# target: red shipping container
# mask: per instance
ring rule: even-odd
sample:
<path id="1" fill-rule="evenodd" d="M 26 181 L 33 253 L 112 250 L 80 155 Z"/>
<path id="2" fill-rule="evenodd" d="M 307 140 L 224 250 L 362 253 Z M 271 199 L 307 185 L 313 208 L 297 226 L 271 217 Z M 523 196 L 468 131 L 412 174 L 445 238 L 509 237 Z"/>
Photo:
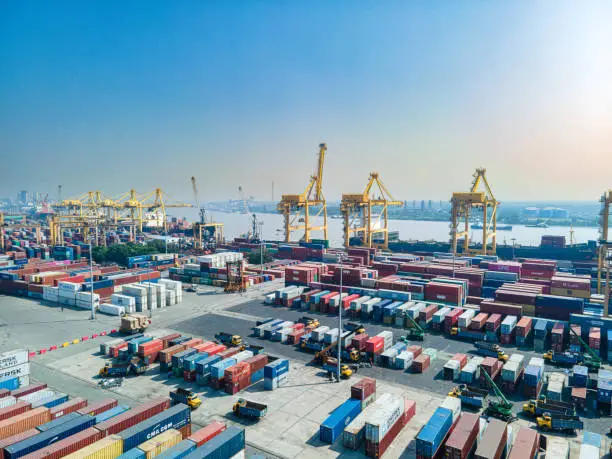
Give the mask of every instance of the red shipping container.
<path id="1" fill-rule="evenodd" d="M 119 401 L 111 398 L 107 398 L 90 404 L 83 408 L 76 410 L 80 414 L 88 414 L 94 416 L 117 406 Z"/>
<path id="2" fill-rule="evenodd" d="M 361 400 L 365 400 L 372 395 L 376 393 L 376 380 L 368 377 L 364 377 L 359 381 L 351 386 L 351 398 Z"/>
<path id="3" fill-rule="evenodd" d="M 91 427 L 59 441 L 51 445 L 38 450 L 25 456 L 24 459 L 59 459 L 90 445 L 103 438 L 103 434 L 98 429 Z"/>
<path id="4" fill-rule="evenodd" d="M 502 321 L 502 317 L 501 314 L 491 314 L 487 320 L 486 323 L 485 327 L 487 331 L 495 332 L 499 327 L 500 326 Z"/>
<path id="5" fill-rule="evenodd" d="M 217 355 L 224 359 L 228 358 L 240 352 L 240 349 L 236 347 L 231 347 L 233 348 L 227 348 L 217 353 Z"/>
<path id="6" fill-rule="evenodd" d="M 192 348 L 197 345 L 203 343 L 203 340 L 200 338 L 192 338 L 192 339 L 183 343 L 180 343 L 187 348 Z"/>
<path id="7" fill-rule="evenodd" d="M 600 328 L 598 327 L 591 327 L 589 331 L 589 347 L 593 349 L 599 350 L 600 349 L 601 335 Z"/>
<path id="8" fill-rule="evenodd" d="M 250 375 L 257 371 L 261 369 L 268 364 L 268 356 L 264 354 L 259 354 L 244 360 L 244 363 L 247 363 L 250 367 Z"/>
<path id="9" fill-rule="evenodd" d="M 47 384 L 38 383 L 36 384 L 31 384 L 27 386 L 20 388 L 17 389 L 11 392 L 11 395 L 17 398 L 25 396 L 43 389 L 47 388 Z"/>
<path id="10" fill-rule="evenodd" d="M 506 459 L 533 459 L 539 451 L 540 436 L 536 430 L 530 428 L 522 427 L 515 436 L 512 448 Z"/>
<path id="11" fill-rule="evenodd" d="M 434 313 L 438 310 L 438 306 L 436 305 L 432 305 L 428 306 L 419 312 L 419 321 L 424 322 L 429 322 L 432 318 Z"/>
<path id="12" fill-rule="evenodd" d="M 224 345 L 220 345 L 220 344 L 210 348 L 206 351 L 210 356 L 217 354 L 218 354 L 226 350 L 228 348 Z"/>
<path id="13" fill-rule="evenodd" d="M 485 326 L 486 320 L 487 320 L 489 316 L 487 313 L 482 313 L 477 314 L 472 320 L 469 327 L 472 330 L 480 330 Z"/>
<path id="14" fill-rule="evenodd" d="M 181 337 L 181 334 L 179 333 L 174 333 L 161 337 L 160 339 L 163 343 L 163 349 L 165 349 L 167 348 L 170 341 L 177 339 Z"/>
<path id="15" fill-rule="evenodd" d="M 368 334 L 364 333 L 363 333 L 353 337 L 351 341 L 351 348 L 355 349 L 361 352 L 366 350 L 366 344 L 369 339 L 369 338 Z"/>
<path id="16" fill-rule="evenodd" d="M 201 446 L 216 436 L 225 431 L 227 427 L 224 423 L 217 421 L 213 421 L 213 422 L 193 433 L 187 438 L 197 444 L 197 448 Z"/>
<path id="17" fill-rule="evenodd" d="M 518 318 L 522 317 L 522 307 L 520 306 L 504 303 L 495 302 L 487 301 L 483 301 L 480 306 L 480 311 L 485 312 L 491 314 L 514 315 L 518 317 Z"/>
<path id="18" fill-rule="evenodd" d="M 371 354 L 379 354 L 383 352 L 384 346 L 384 339 L 381 337 L 376 336 L 368 339 L 366 343 L 366 352 L 370 353 Z"/>
<path id="19" fill-rule="evenodd" d="M 0 440 L 20 433 L 50 421 L 50 416 L 48 408 L 40 407 L 25 412 L 6 420 L 0 421 Z"/>
<path id="20" fill-rule="evenodd" d="M 532 326 L 532 319 L 529 317 L 522 317 L 518 322 L 515 328 L 517 336 L 525 337 L 528 336 Z"/>
<path id="21" fill-rule="evenodd" d="M 430 282 L 425 287 L 425 299 L 432 301 L 441 301 L 455 304 L 459 304 L 460 300 L 463 296 L 462 287 L 461 285 Z"/>
<path id="22" fill-rule="evenodd" d="M 128 344 L 127 342 L 126 342 L 115 345 L 109 347 L 109 355 L 114 358 L 117 358 L 121 349 L 123 349 L 127 348 Z"/>
<path id="23" fill-rule="evenodd" d="M 87 405 L 87 400 L 77 397 L 70 400 L 54 407 L 50 408 L 50 414 L 52 420 L 73 412 L 83 408 Z"/>
<path id="24" fill-rule="evenodd" d="M 426 354 L 421 354 L 413 360 L 412 371 L 415 373 L 421 373 L 425 371 L 429 368 L 430 364 L 430 356 Z"/>
<path id="25" fill-rule="evenodd" d="M 476 441 L 478 436 L 480 423 L 478 414 L 462 413 L 453 430 L 452 434 L 450 434 L 446 442 L 446 457 L 450 459 L 464 459 L 471 456 L 476 447 Z"/>
<path id="26" fill-rule="evenodd" d="M 6 397 L 10 395 L 10 391 L 7 389 L 1 389 L 0 392 L 0 398 L 2 398 Z"/>
<path id="27" fill-rule="evenodd" d="M 163 350 L 163 343 L 160 339 L 156 339 L 139 345 L 138 348 L 137 355 L 144 357 Z"/>
<path id="28" fill-rule="evenodd" d="M 367 456 L 374 458 L 378 458 L 382 457 L 388 448 L 397 437 L 401 431 L 416 414 L 416 402 L 412 400 L 405 400 L 404 414 L 398 418 L 392 426 L 378 443 L 372 441 L 366 440 L 365 451 Z"/>
<path id="29" fill-rule="evenodd" d="M 533 399 L 539 397 L 543 385 L 543 381 L 542 379 L 538 382 L 537 386 L 530 386 L 526 384 L 523 384 L 523 392 L 526 397 Z"/>
<path id="30" fill-rule="evenodd" d="M 235 382 L 224 382 L 224 391 L 230 395 L 234 395 L 242 390 L 247 388 L 250 384 L 250 374 L 244 374 L 238 378 Z"/>
<path id="31" fill-rule="evenodd" d="M 452 360 L 456 360 L 460 362 L 460 368 L 462 368 L 467 364 L 468 358 L 466 354 L 458 353 L 457 353 L 450 359 Z"/>
<path id="32" fill-rule="evenodd" d="M 412 352 L 415 358 L 422 354 L 422 347 L 417 345 L 410 345 L 412 346 L 408 346 L 407 350 L 408 352 Z"/>
<path id="33" fill-rule="evenodd" d="M 444 325 L 445 331 L 449 332 L 451 328 L 456 325 L 458 321 L 458 317 L 465 312 L 464 309 L 460 308 L 456 308 L 452 310 L 444 317 Z"/>
<path id="34" fill-rule="evenodd" d="M 183 344 L 179 344 L 162 350 L 159 354 L 159 358 L 160 362 L 165 363 L 170 363 L 172 360 L 172 355 L 176 354 L 185 350 L 186 348 Z"/>
<path id="35" fill-rule="evenodd" d="M 138 406 L 130 410 L 101 423 L 98 424 L 94 427 L 99 430 L 106 436 L 114 434 L 131 427 L 157 414 L 170 408 L 170 400 L 166 398 L 159 398 L 149 402 Z"/>
<path id="36" fill-rule="evenodd" d="M 4 451 L 7 447 L 19 442 L 27 439 L 36 435 L 41 432 L 34 428 L 8 437 L 0 440 L 0 459 L 4 459 Z"/>
<path id="37" fill-rule="evenodd" d="M 361 296 L 357 294 L 353 294 L 345 297 L 342 301 L 344 309 L 348 309 L 350 307 L 350 303 L 354 300 L 358 299 Z"/>
<path id="38" fill-rule="evenodd" d="M 31 404 L 26 402 L 21 401 L 17 401 L 17 403 L 7 407 L 0 409 L 0 421 L 5 420 L 17 415 L 25 412 L 31 409 Z"/>
<path id="39" fill-rule="evenodd" d="M 244 362 L 240 362 L 226 369 L 225 370 L 224 375 L 224 379 L 226 382 L 230 382 L 234 383 L 238 381 L 242 377 L 246 374 L 250 375 L 250 365 Z"/>

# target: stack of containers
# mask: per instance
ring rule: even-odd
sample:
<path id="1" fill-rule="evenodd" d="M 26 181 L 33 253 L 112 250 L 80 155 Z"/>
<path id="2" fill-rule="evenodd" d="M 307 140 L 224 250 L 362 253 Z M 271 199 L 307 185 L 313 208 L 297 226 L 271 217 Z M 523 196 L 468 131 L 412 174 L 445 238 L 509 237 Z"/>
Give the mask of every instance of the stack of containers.
<path id="1" fill-rule="evenodd" d="M 444 333 L 450 333 L 452 329 L 457 325 L 459 316 L 465 311 L 461 308 L 455 308 L 447 313 L 444 318 Z"/>
<path id="2" fill-rule="evenodd" d="M 264 366 L 264 390 L 273 390 L 286 385 L 288 381 L 289 361 L 285 359 L 279 359 Z"/>
<path id="3" fill-rule="evenodd" d="M 477 314 L 471 321 L 470 326 L 469 325 L 470 330 L 479 331 L 481 331 L 485 326 L 487 320 L 489 316 L 489 314 L 480 312 L 482 313 Z"/>
<path id="4" fill-rule="evenodd" d="M 534 329 L 534 350 L 537 352 L 546 352 L 546 342 L 548 334 L 547 323 L 545 320 L 537 320 Z"/>
<path id="5" fill-rule="evenodd" d="M 490 357 L 485 357 L 480 365 L 482 370 L 486 372 L 494 382 L 497 377 L 501 374 L 502 364 L 498 359 Z M 480 383 L 483 387 L 490 387 L 490 384 L 486 378 L 481 374 Z"/>
<path id="6" fill-rule="evenodd" d="M 421 326 L 425 328 L 429 327 L 432 323 L 434 314 L 438 311 L 438 305 L 429 305 L 419 313 L 419 322 Z"/>
<path id="7" fill-rule="evenodd" d="M 524 383 L 523 387 L 525 396 L 535 399 L 539 396 L 542 387 L 543 381 L 544 364 L 542 359 L 536 358 L 531 358 L 524 372 Z"/>
<path id="8" fill-rule="evenodd" d="M 515 392 L 520 382 L 520 379 L 523 374 L 524 370 L 525 357 L 521 354 L 513 354 L 503 366 L 502 371 L 502 388 L 508 392 Z"/>
<path id="9" fill-rule="evenodd" d="M 141 286 L 133 284 L 129 285 L 123 285 L 121 289 L 122 294 L 128 296 L 133 297 L 135 306 L 137 312 L 145 312 L 149 309 L 149 304 L 147 298 L 147 289 Z"/>
<path id="10" fill-rule="evenodd" d="M 572 352 L 581 352 L 582 346 L 577 336 L 581 336 L 581 326 L 578 324 L 571 324 L 570 326 L 574 332 L 569 334 L 569 340 L 570 344 L 569 349 Z"/>
<path id="11" fill-rule="evenodd" d="M 446 315 L 451 311 L 451 307 L 443 307 L 433 314 L 432 321 L 432 328 L 435 330 L 441 330 L 443 327 L 443 323 L 444 325 Z"/>
<path id="12" fill-rule="evenodd" d="M 30 368 L 28 351 L 23 349 L 17 349 L 0 354 L 0 389 L 10 390 L 12 391 L 22 387 L 29 386 L 29 380 Z"/>
<path id="13" fill-rule="evenodd" d="M 339 330 L 338 328 L 334 328 L 325 332 L 323 340 L 325 344 L 329 345 L 332 344 L 337 343 L 339 334 Z"/>
<path id="14" fill-rule="evenodd" d="M 263 379 L 264 377 L 264 368 L 268 363 L 268 356 L 264 354 L 258 354 L 244 360 L 244 362 L 250 366 L 250 372 L 251 378 L 250 383 L 253 384 Z"/>
<path id="15" fill-rule="evenodd" d="M 417 373 L 422 373 L 426 371 L 430 366 L 430 361 L 431 359 L 429 355 L 424 353 L 420 354 L 413 359 L 412 372 Z"/>
<path id="16" fill-rule="evenodd" d="M 389 368 L 395 368 L 395 359 L 399 354 L 407 349 L 407 345 L 403 342 L 399 342 L 388 349 L 378 356 L 378 359 L 381 366 Z"/>
<path id="17" fill-rule="evenodd" d="M 550 459 L 570 459 L 570 446 L 568 440 L 554 436 L 547 436 L 547 442 L 545 458 Z"/>
<path id="18" fill-rule="evenodd" d="M 501 328 L 500 341 L 503 344 L 510 344 L 514 335 L 515 330 L 518 320 L 516 316 L 509 315 L 504 318 L 501 324 Z"/>
<path id="19" fill-rule="evenodd" d="M 532 324 L 532 318 L 524 316 L 518 321 L 515 328 L 516 332 L 516 344 L 519 346 L 525 346 L 528 341 L 531 334 Z"/>
<path id="20" fill-rule="evenodd" d="M 574 365 L 572 373 L 572 386 L 579 387 L 587 387 L 588 381 L 588 367 L 579 365 Z"/>
<path id="21" fill-rule="evenodd" d="M 225 369 L 229 368 L 237 363 L 234 358 L 226 358 L 221 360 L 214 364 L 210 368 L 211 372 L 210 373 L 209 382 L 210 386 L 214 389 L 219 389 L 224 386 Z"/>
<path id="22" fill-rule="evenodd" d="M 486 334 L 487 341 L 492 342 L 498 342 L 498 332 L 501 325 L 502 319 L 502 315 L 495 313 L 490 315 L 485 324 Z"/>
<path id="23" fill-rule="evenodd" d="M 332 444 L 337 440 L 344 430 L 361 412 L 361 401 L 356 399 L 351 398 L 335 409 L 331 414 L 320 426 L 319 437 L 322 442 Z"/>
<path id="24" fill-rule="evenodd" d="M 206 358 L 196 362 L 196 380 L 197 384 L 202 385 L 206 385 L 210 383 L 210 379 L 213 365 L 221 361 L 222 357 L 218 355 L 210 355 Z"/>
<path id="25" fill-rule="evenodd" d="M 597 376 L 597 399 L 598 403 L 602 408 L 606 408 L 609 410 L 612 403 L 612 371 L 600 369 Z"/>
<path id="26" fill-rule="evenodd" d="M 600 452 L 602 444 L 602 439 L 601 435 L 594 433 L 585 431 L 583 434 L 583 438 L 580 450 L 580 459 L 598 459 L 602 456 Z"/>
<path id="27" fill-rule="evenodd" d="M 453 459 L 466 459 L 472 455 L 476 448 L 480 427 L 480 419 L 478 415 L 469 413 L 462 413 L 456 425 L 445 444 L 445 457 Z"/>
<path id="28" fill-rule="evenodd" d="M 362 296 L 360 297 L 355 299 L 350 302 L 349 311 L 349 316 L 350 318 L 355 320 L 360 318 L 361 308 L 361 304 L 371 299 L 371 297 L 369 296 Z"/>
<path id="29" fill-rule="evenodd" d="M 607 360 L 612 363 L 612 329 L 608 329 L 610 330 L 607 330 Z"/>
<path id="30" fill-rule="evenodd" d="M 498 458 L 502 457 L 505 447 L 506 449 L 508 435 L 506 422 L 501 421 L 497 419 L 491 419 L 478 444 L 474 457 L 476 459 L 485 459 Z"/>
<path id="31" fill-rule="evenodd" d="M 564 340 L 565 328 L 563 323 L 557 322 L 553 327 L 551 334 L 551 347 L 553 351 L 558 352 L 563 352 L 564 346 Z"/>
<path id="32" fill-rule="evenodd" d="M 563 391 L 565 386 L 566 380 L 566 376 L 562 373 L 554 372 L 548 375 L 547 398 L 548 399 L 556 401 L 561 401 L 563 397 Z"/>
<path id="33" fill-rule="evenodd" d="M 430 419 L 421 429 L 416 438 L 416 454 L 418 459 L 431 459 L 438 456 L 438 452 L 442 446 L 453 425 L 453 413 L 448 408 L 439 407 L 434 412 Z"/>
<path id="34" fill-rule="evenodd" d="M 460 382 L 470 385 L 474 383 L 480 376 L 480 366 L 484 358 L 479 356 L 475 356 L 469 361 L 461 371 L 460 376 Z"/>
<path id="35" fill-rule="evenodd" d="M 183 345 L 180 344 L 172 346 L 162 350 L 159 354 L 160 368 L 160 373 L 167 373 L 172 367 L 172 358 L 174 355 L 184 351 L 187 348 Z"/>
<path id="36" fill-rule="evenodd" d="M 460 329 L 467 329 L 470 327 L 473 317 L 474 319 L 475 314 L 475 310 L 471 309 L 468 309 L 459 316 L 458 321 L 458 325 Z"/>
<path id="37" fill-rule="evenodd" d="M 406 350 L 398 354 L 395 359 L 395 368 L 403 371 L 412 367 L 414 359 L 414 353 L 410 351 Z"/>
<path id="38" fill-rule="evenodd" d="M 59 281 L 58 284 L 58 295 L 59 303 L 63 305 L 72 306 L 76 306 L 76 297 L 77 293 L 81 290 L 81 284 L 70 282 Z"/>
<path id="39" fill-rule="evenodd" d="M 459 378 L 461 370 L 467 363 L 467 356 L 464 354 L 456 354 L 443 366 L 443 374 L 445 379 L 454 380 Z"/>
<path id="40" fill-rule="evenodd" d="M 589 331 L 589 337 L 588 344 L 592 351 L 599 356 L 600 355 L 601 341 L 601 331 L 599 327 L 591 327 Z"/>
<path id="41" fill-rule="evenodd" d="M 398 411 L 392 408 L 388 405 L 384 405 L 385 412 L 380 411 L 370 415 L 365 425 L 365 437 L 366 441 L 365 450 L 367 456 L 374 458 L 382 457 L 397 436 L 412 418 L 416 413 L 416 402 L 412 400 L 406 400 L 399 398 L 402 403 L 401 410 L 398 417 Z M 395 404 L 392 401 L 390 405 Z"/>
<path id="42" fill-rule="evenodd" d="M 382 409 L 388 403 L 392 400 L 392 396 L 386 392 L 366 407 L 362 404 L 362 412 L 345 427 L 343 434 L 343 445 L 348 448 L 354 450 L 358 450 L 365 439 L 365 425 L 370 416 L 374 416 L 376 412 Z"/>
<path id="43" fill-rule="evenodd" d="M 351 340 L 350 347 L 360 352 L 366 352 L 366 344 L 369 339 L 369 337 L 366 333 L 362 333 L 360 334 L 354 335 Z"/>
<path id="44" fill-rule="evenodd" d="M 376 399 L 376 380 L 368 377 L 363 377 L 360 381 L 356 383 L 351 386 L 351 399 L 361 400 L 361 408 L 362 410 Z"/>
<path id="45" fill-rule="evenodd" d="M 225 392 L 231 395 L 234 395 L 247 387 L 251 384 L 251 376 L 249 363 L 244 362 L 240 362 L 235 365 L 226 369 L 224 375 L 224 386 Z"/>

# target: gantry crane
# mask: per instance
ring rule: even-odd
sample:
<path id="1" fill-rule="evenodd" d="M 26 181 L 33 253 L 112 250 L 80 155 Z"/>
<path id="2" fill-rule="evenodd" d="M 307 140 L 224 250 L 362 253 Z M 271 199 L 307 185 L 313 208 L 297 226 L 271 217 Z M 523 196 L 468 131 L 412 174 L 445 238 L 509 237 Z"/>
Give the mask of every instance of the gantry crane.
<path id="1" fill-rule="evenodd" d="M 612 238 L 609 231 L 610 225 L 610 209 L 612 201 L 612 190 L 603 193 L 601 198 L 600 225 L 600 235 L 598 255 L 597 290 L 598 294 L 604 293 L 604 316 L 608 316 L 608 310 L 610 299 L 611 288 L 610 281 L 610 271 L 612 268 Z M 602 281 L 605 276 L 605 282 Z"/>
<path id="2" fill-rule="evenodd" d="M 304 230 L 303 241 L 310 242 L 310 236 L 312 231 L 323 231 L 323 239 L 328 240 L 327 211 L 326 201 L 322 192 L 322 181 L 325 156 L 327 149 L 325 142 L 319 145 L 318 164 L 316 174 L 311 176 L 310 181 L 304 192 L 296 195 L 282 195 L 281 200 L 278 204 L 277 209 L 284 217 L 285 242 L 290 242 L 292 232 Z M 323 225 L 312 225 L 312 218 L 323 218 Z M 319 208 L 315 212 L 312 207 Z"/>
<path id="3" fill-rule="evenodd" d="M 347 249 L 350 245 L 350 241 L 353 236 L 359 238 L 359 244 L 368 247 L 373 247 L 374 234 L 383 233 L 383 243 L 376 246 L 388 249 L 388 206 L 402 206 L 403 202 L 394 200 L 380 179 L 378 172 L 371 172 L 369 180 L 363 193 L 355 194 L 343 194 L 340 208 L 344 221 L 344 244 Z"/>
<path id="4" fill-rule="evenodd" d="M 497 208 L 499 203 L 495 198 L 486 177 L 486 169 L 478 168 L 475 173 L 471 188 L 469 192 L 457 192 L 453 193 L 451 201 L 452 206 L 451 213 L 451 228 L 450 232 L 451 240 L 451 248 L 453 253 L 457 254 L 457 242 L 460 237 L 463 237 L 463 254 L 469 253 L 487 255 L 489 239 L 491 240 L 491 248 L 490 253 L 496 254 L 496 228 Z M 469 221 L 472 210 L 481 211 L 483 220 L 482 247 L 480 250 L 470 250 L 469 243 Z M 484 184 L 485 191 L 477 191 L 481 183 Z M 463 223 L 463 231 L 459 226 Z"/>
<path id="5" fill-rule="evenodd" d="M 35 234 L 35 239 L 38 245 L 42 242 L 42 236 L 41 227 L 40 223 L 28 223 L 26 218 L 24 215 L 19 223 L 10 223 L 5 221 L 5 217 L 3 212 L 0 212 L 0 252 L 3 252 L 5 248 L 5 242 L 4 237 L 5 231 L 5 227 L 7 227 L 11 230 L 22 229 L 27 229 L 32 230 Z"/>
<path id="6" fill-rule="evenodd" d="M 193 175 L 191 179 L 194 196 L 199 216 L 199 221 L 192 223 L 194 243 L 194 249 L 215 248 L 217 244 L 223 242 L 224 238 L 223 232 L 224 228 L 223 223 L 217 223 L 208 221 L 207 213 L 204 207 L 201 206 L 197 187 L 196 179 Z"/>
<path id="7" fill-rule="evenodd" d="M 169 202 L 170 197 L 160 188 L 156 188 L 155 190 L 141 197 L 140 201 L 141 205 L 141 210 L 143 209 L 149 214 L 141 214 L 143 224 L 144 223 L 148 223 L 155 227 L 161 227 L 166 233 L 168 229 L 166 209 L 171 208 L 180 208 L 193 207 L 193 205 L 179 202 Z"/>
<path id="8" fill-rule="evenodd" d="M 239 184 L 238 189 L 240 203 L 242 206 L 241 213 L 245 214 L 249 214 L 251 213 L 248 205 L 248 199 L 246 194 L 244 191 L 243 187 Z"/>

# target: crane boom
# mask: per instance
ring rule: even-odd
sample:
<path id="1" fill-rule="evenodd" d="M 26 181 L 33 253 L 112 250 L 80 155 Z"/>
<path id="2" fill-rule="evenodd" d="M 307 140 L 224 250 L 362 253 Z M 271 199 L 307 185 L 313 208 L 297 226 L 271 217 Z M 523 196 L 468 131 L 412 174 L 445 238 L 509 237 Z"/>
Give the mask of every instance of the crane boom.
<path id="1" fill-rule="evenodd" d="M 571 333 L 574 334 L 582 345 L 591 358 L 596 362 L 601 362 L 601 359 L 590 347 L 573 328 L 570 326 L 569 328 Z"/>
<path id="2" fill-rule="evenodd" d="M 200 217 L 200 223 L 204 224 L 205 222 L 205 211 L 200 205 L 198 194 L 197 186 L 196 182 L 196 178 L 192 175 L 191 179 L 194 196 L 196 204 Z"/>
<path id="3" fill-rule="evenodd" d="M 315 200 L 319 201 L 323 199 L 322 190 L 322 181 L 324 164 L 325 156 L 327 149 L 327 145 L 323 143 L 319 145 L 320 151 L 319 149 L 318 167 L 316 179 L 316 193 Z"/>
<path id="4" fill-rule="evenodd" d="M 485 371 L 481 368 L 481 372 L 480 373 L 484 375 L 488 382 L 490 384 L 496 395 L 502 402 L 503 404 L 507 405 L 511 405 L 497 385 L 487 372 Z"/>

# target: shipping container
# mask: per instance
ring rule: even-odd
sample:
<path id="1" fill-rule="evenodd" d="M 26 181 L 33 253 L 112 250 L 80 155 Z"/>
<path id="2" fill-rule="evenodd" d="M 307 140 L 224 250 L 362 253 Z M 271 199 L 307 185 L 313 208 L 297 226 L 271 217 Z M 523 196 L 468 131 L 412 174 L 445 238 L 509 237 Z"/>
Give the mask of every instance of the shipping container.
<path id="1" fill-rule="evenodd" d="M 67 422 L 80 418 L 82 416 L 78 413 L 70 413 L 66 415 L 59 418 L 57 418 L 39 426 L 37 426 L 37 430 L 41 432 L 45 432 Z"/>
<path id="2" fill-rule="evenodd" d="M 78 414 L 89 414 L 93 416 L 108 410 L 117 406 L 118 402 L 114 399 L 108 398 L 89 404 L 85 407 L 77 410 Z"/>
<path id="3" fill-rule="evenodd" d="M 18 401 L 16 403 L 4 408 L 0 408 L 0 421 L 2 421 L 11 418 L 16 415 L 21 414 L 31 409 L 31 404 L 26 402 Z"/>
<path id="4" fill-rule="evenodd" d="M 6 420 L 0 421 L 0 439 L 2 439 L 19 433 L 50 421 L 49 409 L 44 407 L 40 407 L 35 409 L 30 410 Z"/>
<path id="5" fill-rule="evenodd" d="M 453 414 L 449 409 L 438 407 L 433 414 L 417 435 L 416 440 L 416 451 L 417 457 L 426 458 L 433 458 L 441 446 L 453 424 Z"/>
<path id="6" fill-rule="evenodd" d="M 58 405 L 54 406 L 50 410 L 51 419 L 59 418 L 67 414 L 75 412 L 80 409 L 85 408 L 87 404 L 87 400 L 77 397 Z"/>
<path id="7" fill-rule="evenodd" d="M 177 429 L 169 429 L 140 444 L 137 448 L 145 453 L 146 459 L 152 459 L 182 441 L 182 435 Z"/>
<path id="8" fill-rule="evenodd" d="M 180 459 L 186 457 L 190 453 L 196 449 L 197 445 L 192 441 L 187 439 L 180 442 L 159 455 L 155 456 L 158 459 Z"/>
<path id="9" fill-rule="evenodd" d="M 165 431 L 169 429 L 179 429 L 191 423 L 191 411 L 189 407 L 183 404 L 178 404 L 162 412 L 154 415 L 133 426 L 121 431 L 118 435 L 123 439 L 123 446 L 124 450 L 129 450 Z M 128 414 L 136 408 L 126 413 Z"/>
<path id="10" fill-rule="evenodd" d="M 25 431 L 15 435 L 4 438 L 4 439 L 0 440 L 0 459 L 4 459 L 4 449 L 9 446 L 27 439 L 39 434 L 40 432 L 36 429 L 29 429 Z"/>
<path id="11" fill-rule="evenodd" d="M 396 438 L 404 427 L 412 418 L 416 413 L 416 402 L 411 400 L 405 400 L 404 413 L 394 422 L 392 426 L 387 429 L 382 439 L 379 441 L 366 440 L 365 452 L 369 457 L 376 458 L 382 457 L 388 448 Z"/>
<path id="12" fill-rule="evenodd" d="M 539 433 L 535 430 L 530 428 L 522 427 L 514 437 L 513 445 L 509 455 L 508 454 L 508 459 L 534 459 L 538 453 L 540 441 Z"/>
<path id="13" fill-rule="evenodd" d="M 185 457 L 188 459 L 224 459 L 232 457 L 245 449 L 245 430 L 234 426 L 230 426 L 224 431 L 207 442 Z"/>
<path id="14" fill-rule="evenodd" d="M 187 438 L 192 441 L 199 447 L 207 442 L 227 429 L 227 426 L 223 423 L 218 421 L 214 421 L 206 426 L 200 429 Z"/>
<path id="15" fill-rule="evenodd" d="M 321 424 L 319 434 L 320 440 L 326 443 L 333 444 L 342 433 L 344 429 L 361 411 L 361 400 L 349 399 L 334 410 L 328 418 Z"/>
<path id="16" fill-rule="evenodd" d="M 146 403 L 133 408 L 130 410 L 122 414 L 96 425 L 96 428 L 104 433 L 104 435 L 111 435 L 125 430 L 168 409 L 170 406 L 170 400 L 166 398 L 158 398 Z"/>
<path id="17" fill-rule="evenodd" d="M 495 419 L 491 419 L 479 443 L 474 456 L 475 459 L 498 459 L 502 457 L 507 440 L 507 425 L 505 422 Z"/>
<path id="18" fill-rule="evenodd" d="M 479 432 L 480 418 L 478 415 L 469 413 L 462 413 L 445 445 L 446 457 L 452 459 L 464 459 L 471 456 L 475 449 Z"/>
<path id="19" fill-rule="evenodd" d="M 59 459 L 84 448 L 103 438 L 102 432 L 92 427 L 91 427 L 61 440 L 51 445 L 38 450 L 25 456 L 24 459 Z"/>
<path id="20" fill-rule="evenodd" d="M 109 436 L 64 457 L 67 459 L 115 459 L 122 454 L 123 450 L 122 445 L 122 439 L 114 434 Z"/>

